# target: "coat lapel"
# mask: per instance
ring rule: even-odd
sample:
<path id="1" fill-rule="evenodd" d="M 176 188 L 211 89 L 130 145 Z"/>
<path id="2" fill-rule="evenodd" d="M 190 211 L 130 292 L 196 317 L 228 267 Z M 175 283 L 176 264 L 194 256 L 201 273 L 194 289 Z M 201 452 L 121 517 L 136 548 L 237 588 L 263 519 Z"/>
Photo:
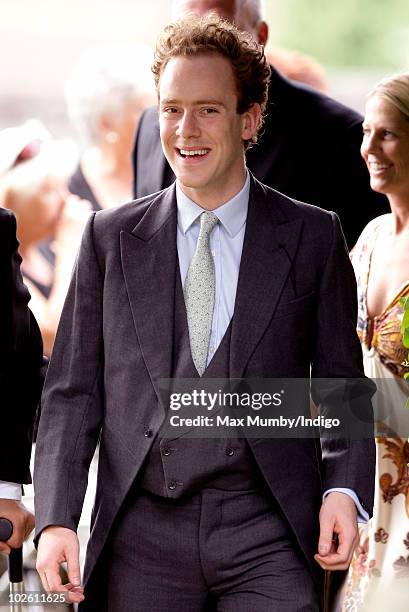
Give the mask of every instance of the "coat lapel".
<path id="1" fill-rule="evenodd" d="M 250 194 L 248 214 L 233 318 L 230 357 L 230 378 L 242 378 L 249 359 L 263 335 L 273 315 L 294 260 L 302 228 L 302 219 L 288 220 L 282 212 L 279 201 L 280 196 L 273 191 L 267 190 L 253 178 Z"/>
<path id="2" fill-rule="evenodd" d="M 121 254 L 123 271 L 134 322 L 141 348 L 142 354 L 158 397 L 160 398 L 158 378 L 170 378 L 172 366 L 174 315 L 175 274 L 178 272 L 176 239 L 177 211 L 174 185 L 156 198 L 140 222 L 131 233 L 121 232 Z"/>

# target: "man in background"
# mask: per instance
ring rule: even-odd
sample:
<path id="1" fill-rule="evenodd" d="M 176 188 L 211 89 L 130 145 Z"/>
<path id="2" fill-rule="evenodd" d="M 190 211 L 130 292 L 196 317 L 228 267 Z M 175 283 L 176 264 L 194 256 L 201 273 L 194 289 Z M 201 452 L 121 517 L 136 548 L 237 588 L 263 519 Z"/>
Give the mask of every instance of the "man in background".
<path id="1" fill-rule="evenodd" d="M 10 552 L 10 548 L 19 547 L 34 527 L 34 517 L 21 502 L 22 494 L 22 484 L 31 482 L 29 467 L 32 442 L 32 427 L 38 401 L 41 393 L 42 341 L 37 324 L 27 305 L 30 298 L 28 291 L 23 283 L 20 271 L 21 259 L 17 251 L 16 222 L 11 212 L 0 208 L 0 420 L 2 435 L 0 447 L 0 517 L 9 519 L 13 525 L 13 536 L 5 543 L 0 543 L 0 552 Z"/>
<path id="2" fill-rule="evenodd" d="M 362 138 L 362 118 L 359 114 L 334 100 L 303 85 L 286 79 L 272 67 L 265 121 L 258 144 L 246 153 L 246 164 L 260 181 L 291 197 L 338 213 L 349 248 L 353 246 L 365 225 L 373 218 L 389 210 L 385 199 L 370 189 L 368 174 L 359 152 Z M 170 185 L 176 179 L 163 154 L 160 141 L 157 109 L 152 107 L 142 115 L 137 133 L 134 151 L 134 195 L 138 198 L 158 191 Z M 264 47 L 268 38 L 268 24 L 263 20 L 261 0 L 172 0 L 172 17 L 176 18 L 184 13 L 191 12 L 201 15 L 213 11 L 237 25 L 241 29 L 250 33 Z"/>

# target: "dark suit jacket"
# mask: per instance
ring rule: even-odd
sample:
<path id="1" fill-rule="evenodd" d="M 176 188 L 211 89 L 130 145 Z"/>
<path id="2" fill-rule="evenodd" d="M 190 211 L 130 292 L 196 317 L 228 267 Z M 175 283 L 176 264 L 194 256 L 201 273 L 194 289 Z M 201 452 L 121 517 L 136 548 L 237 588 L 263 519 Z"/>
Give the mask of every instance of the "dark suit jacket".
<path id="1" fill-rule="evenodd" d="M 177 213 L 174 185 L 160 193 L 92 216 L 85 231 L 78 261 L 61 320 L 45 386 L 37 445 L 35 474 L 37 534 L 47 525 L 56 524 L 76 530 L 87 482 L 88 467 L 100 434 L 99 473 L 85 576 L 87 580 L 102 549 L 112 523 L 143 462 L 164 419 L 157 379 L 170 378 L 173 346 L 175 274 L 179 274 L 176 241 Z M 234 378 L 310 377 L 310 366 L 314 377 L 363 377 L 361 350 L 356 333 L 356 286 L 337 216 L 314 207 L 295 202 L 252 179 L 249 207 L 231 335 L 230 376 Z M 323 441 L 323 454 L 316 439 L 251 439 L 249 443 L 259 465 L 312 567 L 318 536 L 318 515 L 323 490 L 333 487 L 349 487 L 355 490 L 366 507 L 372 509 L 374 473 L 374 441 Z"/>
<path id="2" fill-rule="evenodd" d="M 28 291 L 23 283 L 20 271 L 21 259 L 17 251 L 16 226 L 15 219 L 11 212 L 0 208 L 0 390 L 0 413 L 2 437 L 0 448 L 0 480 L 24 483 L 31 482 L 29 468 L 32 434 L 32 425 L 41 391 L 42 343 L 40 332 L 34 318 L 27 305 L 30 298 Z"/>
<path id="3" fill-rule="evenodd" d="M 258 144 L 248 151 L 246 156 L 248 167 L 260 181 L 293 198 L 336 212 L 340 219 L 349 248 L 353 246 L 364 227 L 373 218 L 390 210 L 385 198 L 370 189 L 368 173 L 359 151 L 362 139 L 362 118 L 358 113 L 302 84 L 289 81 L 272 68 L 267 110 L 263 132 Z M 163 154 L 160 141 L 158 118 L 156 108 L 149 108 L 141 117 L 134 150 L 134 193 L 137 198 L 159 191 L 173 182 L 174 176 Z"/>

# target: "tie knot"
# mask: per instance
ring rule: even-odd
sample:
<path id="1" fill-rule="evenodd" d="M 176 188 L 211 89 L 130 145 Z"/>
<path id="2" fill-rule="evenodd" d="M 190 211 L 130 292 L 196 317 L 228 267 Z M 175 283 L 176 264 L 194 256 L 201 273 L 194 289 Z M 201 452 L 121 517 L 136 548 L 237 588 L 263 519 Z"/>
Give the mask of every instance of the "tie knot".
<path id="1" fill-rule="evenodd" d="M 218 224 L 219 220 L 213 213 L 209 212 L 203 212 L 200 217 L 200 230 L 199 239 L 204 240 L 208 239 L 214 227 Z"/>

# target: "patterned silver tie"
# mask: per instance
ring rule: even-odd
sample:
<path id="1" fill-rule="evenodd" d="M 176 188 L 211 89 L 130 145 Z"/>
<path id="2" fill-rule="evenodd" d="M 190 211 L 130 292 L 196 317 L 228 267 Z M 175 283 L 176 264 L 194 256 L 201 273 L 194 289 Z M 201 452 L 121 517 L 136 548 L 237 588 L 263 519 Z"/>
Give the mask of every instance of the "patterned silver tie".
<path id="1" fill-rule="evenodd" d="M 192 357 L 197 370 L 201 377 L 206 368 L 207 355 L 213 314 L 215 295 L 215 276 L 213 259 L 209 245 L 211 232 L 218 223 L 218 219 L 213 213 L 205 212 L 200 215 L 200 230 L 195 253 L 191 261 L 187 274 L 184 287 L 184 293 Z"/>

